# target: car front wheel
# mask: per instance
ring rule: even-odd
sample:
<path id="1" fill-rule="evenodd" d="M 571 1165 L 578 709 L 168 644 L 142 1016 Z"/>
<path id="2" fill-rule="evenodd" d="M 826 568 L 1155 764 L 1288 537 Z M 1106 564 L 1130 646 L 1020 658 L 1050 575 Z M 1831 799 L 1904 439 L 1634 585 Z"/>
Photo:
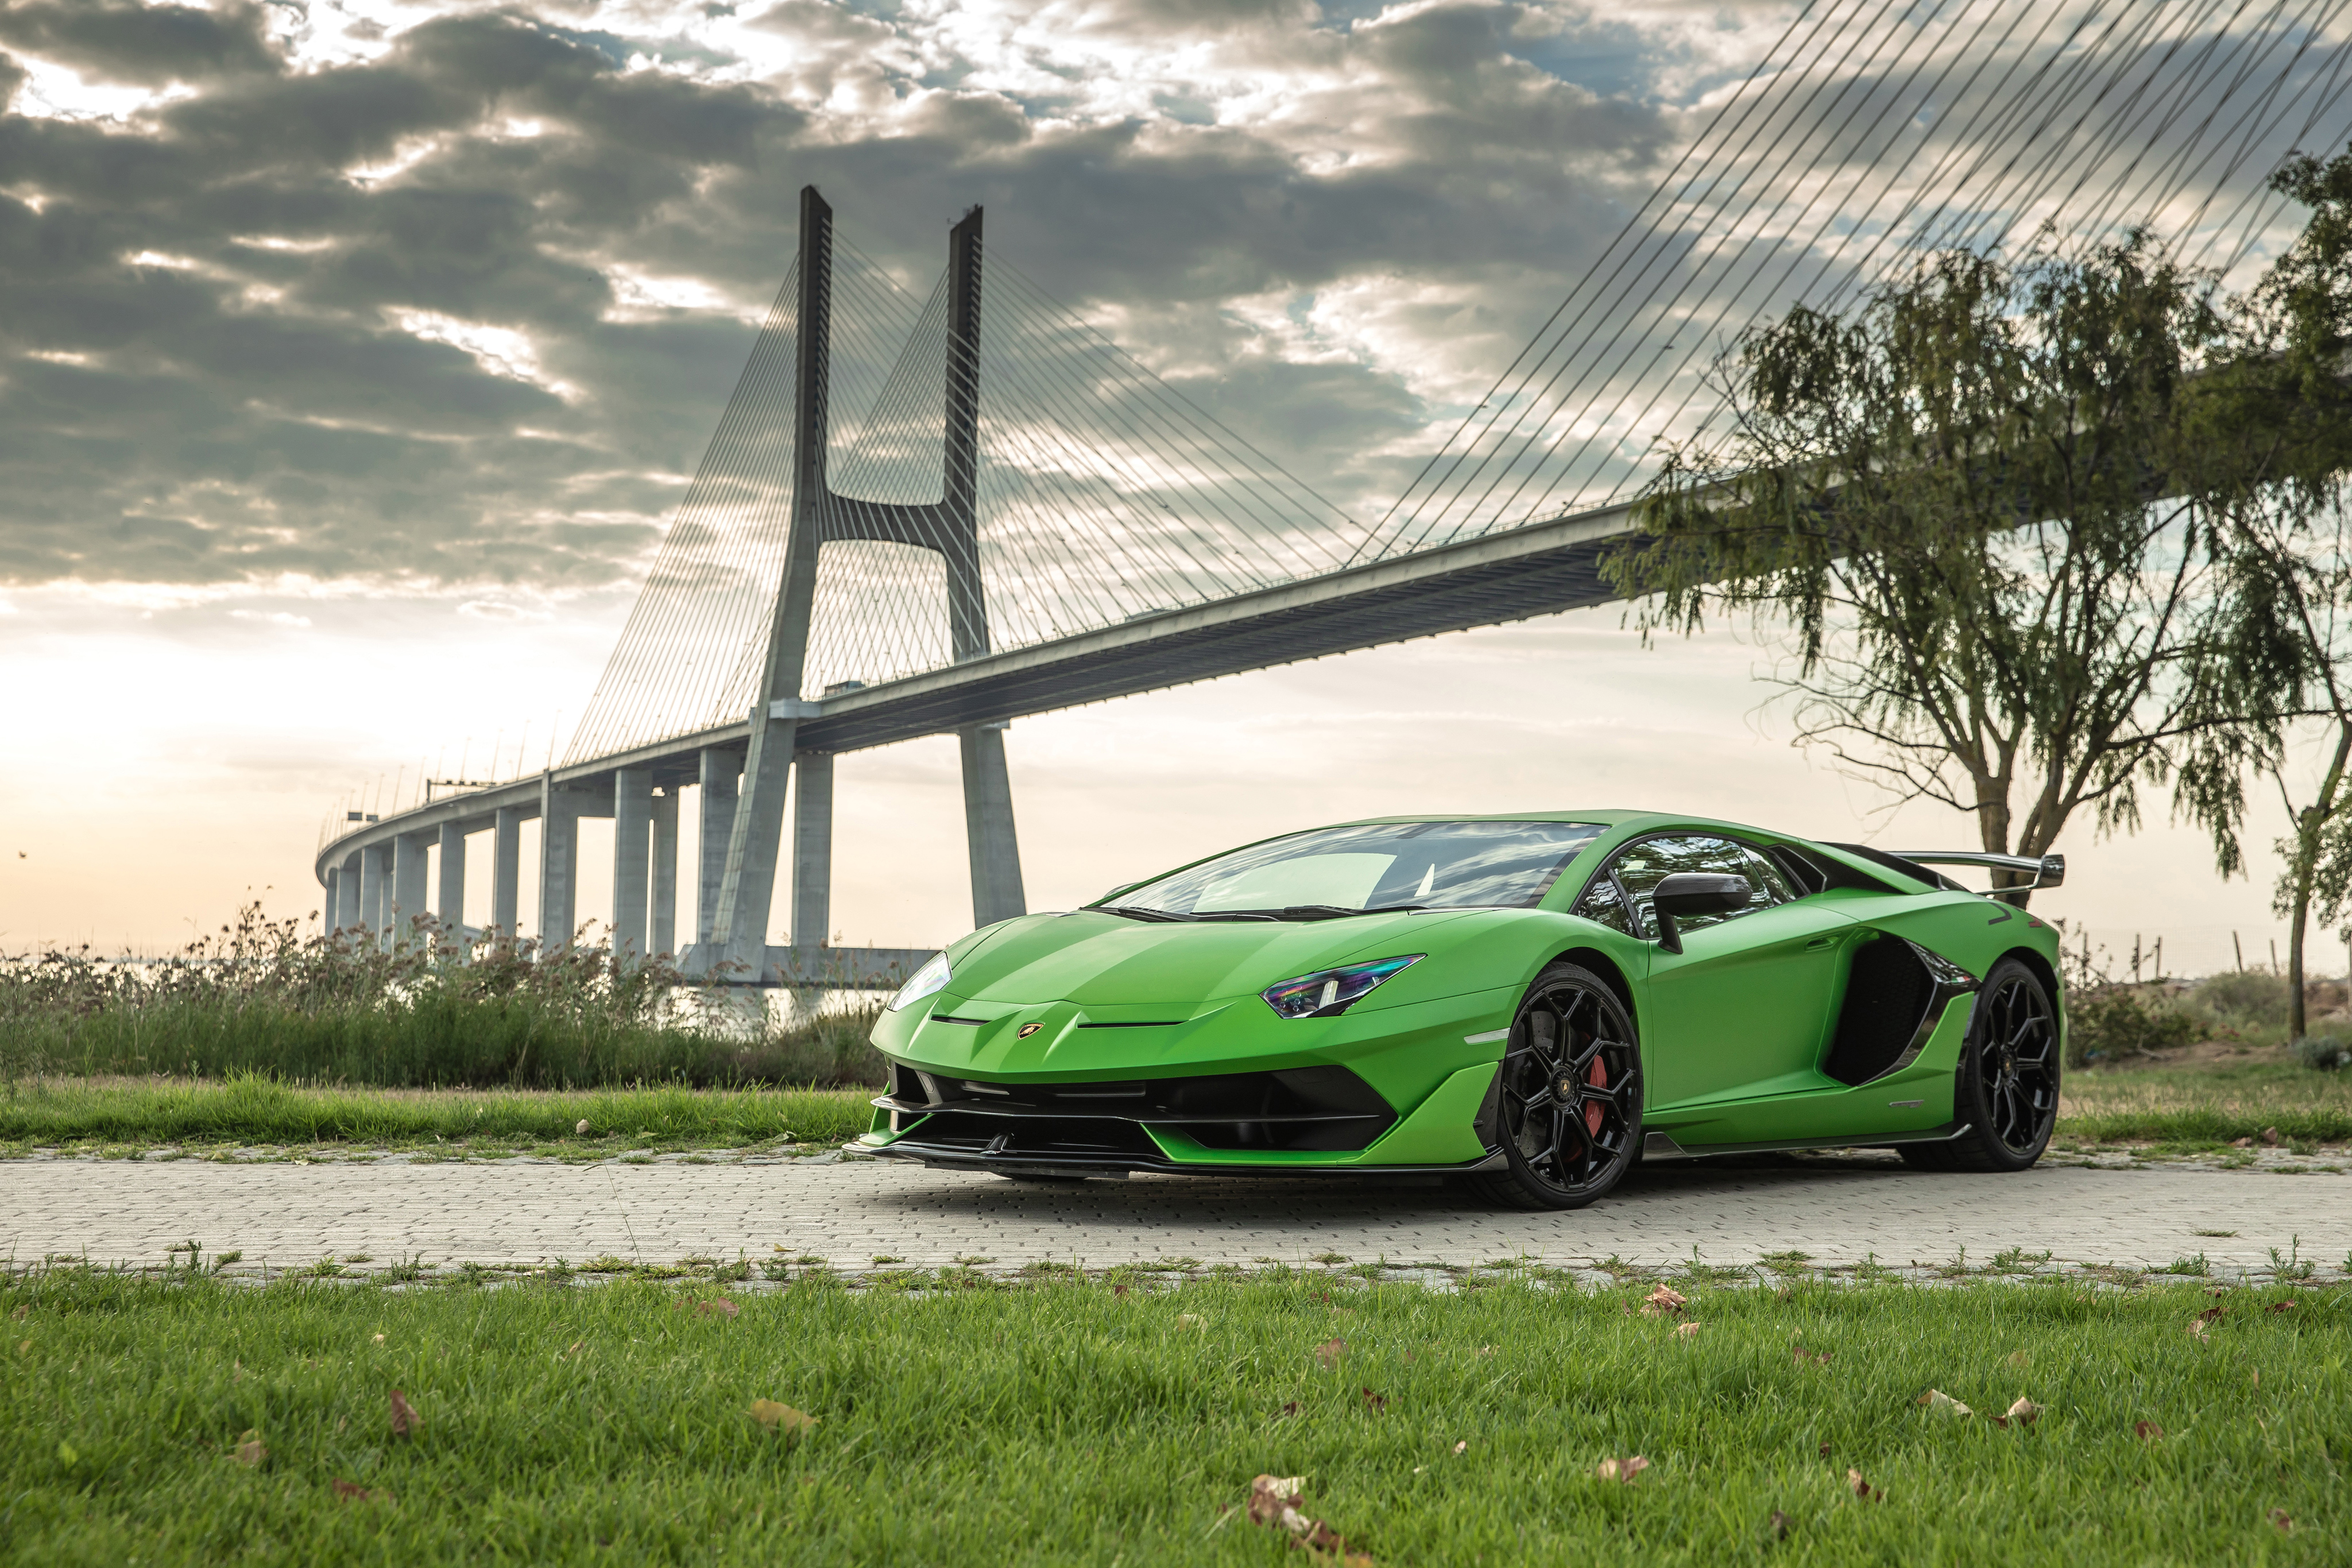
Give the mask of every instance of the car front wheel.
<path id="1" fill-rule="evenodd" d="M 1536 978 L 1517 1011 L 1495 1086 L 1490 1136 L 1498 1143 L 1504 1166 L 1467 1176 L 1469 1188 L 1493 1204 L 1525 1210 L 1565 1210 L 1585 1207 L 1611 1190 L 1637 1159 L 1642 1133 L 1643 1084 L 1637 1033 L 1631 1015 L 1603 978 L 1579 966 L 1560 961 L 1547 967 Z"/>

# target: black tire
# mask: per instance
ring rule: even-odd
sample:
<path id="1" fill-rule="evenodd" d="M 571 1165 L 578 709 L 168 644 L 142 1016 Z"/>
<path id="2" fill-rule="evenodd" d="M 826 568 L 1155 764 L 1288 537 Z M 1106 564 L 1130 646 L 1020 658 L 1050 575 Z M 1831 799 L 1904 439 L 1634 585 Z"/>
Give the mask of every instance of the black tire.
<path id="1" fill-rule="evenodd" d="M 1522 1210 L 1567 1210 L 1583 1207 L 1611 1191 L 1637 1159 L 1642 1137 L 1643 1083 L 1636 1026 L 1616 992 L 1599 976 L 1577 965 L 1558 961 L 1539 972 L 1518 1008 L 1496 1081 L 1493 1134 L 1506 1163 L 1505 1168 L 1466 1175 L 1464 1186 L 1489 1204 Z"/>
<path id="2" fill-rule="evenodd" d="M 1950 1172 L 2006 1173 L 2031 1168 L 2046 1148 L 2055 1123 L 2062 1068 L 2057 1011 L 2047 988 L 2032 968 L 2016 958 L 2005 958 L 1994 965 L 1979 989 L 1955 1082 L 1955 1119 L 1969 1124 L 1961 1137 L 1936 1144 L 1898 1145 L 1900 1155 L 1914 1168 Z"/>

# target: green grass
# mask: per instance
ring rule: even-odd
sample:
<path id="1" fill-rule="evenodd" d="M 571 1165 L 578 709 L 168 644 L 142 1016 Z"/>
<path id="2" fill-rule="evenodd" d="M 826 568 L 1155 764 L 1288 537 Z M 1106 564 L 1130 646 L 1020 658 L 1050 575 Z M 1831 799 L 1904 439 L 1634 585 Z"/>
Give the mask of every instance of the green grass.
<path id="1" fill-rule="evenodd" d="M 1694 1337 L 1632 1312 L 1638 1289 L 1587 1296 L 1509 1282 L 1452 1297 L 1381 1284 L 1333 1295 L 1326 1282 L 1195 1283 L 1167 1291 L 1098 1282 L 851 1292 L 819 1279 L 770 1293 L 699 1284 L 464 1286 L 23 1276 L 0 1288 L 0 1551 L 15 1562 L 1302 1563 L 1236 1511 L 1257 1473 L 1306 1477 L 1307 1508 L 1382 1563 L 2334 1563 L 2352 1552 L 2342 1470 L 2352 1462 L 2344 1291 L 2191 1287 L 2095 1293 L 2079 1284 L 1693 1290 Z M 1987 1413 L 2023 1394 L 2046 1412 L 2032 1427 L 1952 1418 L 1916 1403 L 1930 1387 Z M 797 1442 L 761 1427 L 751 1401 L 770 1399 L 817 1416 Z M 1594 1478 L 1604 1458 L 1643 1455 L 1651 1468 L 1629 1487 Z M 413 1438 L 392 1434 L 389 1396 L 399 1388 L 424 1418 Z M 2226 1307 L 2201 1343 L 2184 1326 L 2199 1310 Z M 1338 1336 L 1348 1343 L 1327 1370 L 1311 1353 Z M 734 1289 L 740 1314 L 701 1310 Z M 1857 1500 L 1849 1467 L 1885 1493 Z"/>
<path id="2" fill-rule="evenodd" d="M 2264 1063 L 2200 1069 L 2073 1070 L 2064 1076 L 2059 1138 L 2098 1143 L 2152 1143 L 2195 1146 L 2225 1144 L 2276 1128 L 2283 1142 L 2343 1142 L 2352 1139 L 2352 1072 L 2320 1072 L 2292 1064 Z"/>
<path id="3" fill-rule="evenodd" d="M 392 1148 L 455 1145 L 462 1150 L 609 1154 L 623 1148 L 736 1147 L 778 1140 L 789 1132 L 799 1142 L 838 1144 L 865 1130 L 872 1116 L 866 1091 L 767 1089 L 698 1090 L 677 1085 L 570 1092 L 496 1090 L 395 1091 L 303 1088 L 253 1076 L 221 1082 L 178 1081 L 130 1082 L 44 1080 L 0 1091 L 0 1148 L 33 1145 L 121 1147 L 352 1145 Z"/>

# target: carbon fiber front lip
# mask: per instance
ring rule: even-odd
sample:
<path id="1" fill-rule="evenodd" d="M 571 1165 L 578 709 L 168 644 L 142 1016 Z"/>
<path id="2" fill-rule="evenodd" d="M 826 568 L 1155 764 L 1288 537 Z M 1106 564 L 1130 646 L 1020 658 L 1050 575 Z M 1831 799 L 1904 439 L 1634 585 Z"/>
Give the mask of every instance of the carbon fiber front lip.
<path id="1" fill-rule="evenodd" d="M 1138 1170 L 1154 1175 L 1240 1176 L 1445 1175 L 1502 1168 L 1506 1161 L 1499 1152 L 1475 1162 L 1447 1166 L 1418 1165 L 1292 1165 L 1272 1166 L 1181 1163 L 1135 1155 L 1073 1155 L 1013 1152 L 993 1155 L 971 1149 L 923 1143 L 908 1135 L 868 1151 L 875 1156 L 913 1161 L 933 1166 L 1018 1175 L 1124 1176 Z"/>

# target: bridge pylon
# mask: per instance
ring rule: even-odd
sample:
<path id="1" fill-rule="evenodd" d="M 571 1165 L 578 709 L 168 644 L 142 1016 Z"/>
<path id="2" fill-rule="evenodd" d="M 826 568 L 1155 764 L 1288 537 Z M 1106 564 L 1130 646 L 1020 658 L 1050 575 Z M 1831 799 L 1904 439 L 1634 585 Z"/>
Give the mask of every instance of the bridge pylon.
<path id="1" fill-rule="evenodd" d="M 684 960 L 688 972 L 707 974 L 724 962 L 735 974 L 761 975 L 766 965 L 765 933 L 783 849 L 787 781 L 794 783 L 790 937 L 796 949 L 823 946 L 830 931 L 833 754 L 796 748 L 820 552 L 826 542 L 876 539 L 933 550 L 943 559 L 951 657 L 958 663 L 988 655 L 990 640 L 978 532 L 980 340 L 983 270 L 982 208 L 971 207 L 950 230 L 942 472 L 938 503 L 876 501 L 835 491 L 828 474 L 834 238 L 832 209 L 813 184 L 800 193 L 793 488 L 786 543 L 732 810 L 705 813 L 706 833 L 727 820 L 723 861 L 707 842 L 703 865 L 719 882 L 700 889 L 705 929 Z M 986 925 L 1026 912 L 1001 720 L 958 729 L 975 925 Z"/>

